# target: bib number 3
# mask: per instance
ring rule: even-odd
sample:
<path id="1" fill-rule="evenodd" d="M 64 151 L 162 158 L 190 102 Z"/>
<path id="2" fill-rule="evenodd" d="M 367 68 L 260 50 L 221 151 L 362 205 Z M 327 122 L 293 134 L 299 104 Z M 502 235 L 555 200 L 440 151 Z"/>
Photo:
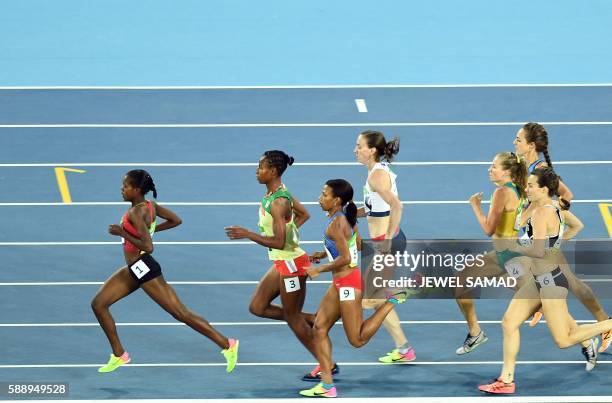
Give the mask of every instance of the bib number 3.
<path id="1" fill-rule="evenodd" d="M 284 278 L 285 289 L 287 293 L 289 293 L 297 291 L 301 289 L 301 287 L 299 277 L 286 277 L 288 278 Z"/>

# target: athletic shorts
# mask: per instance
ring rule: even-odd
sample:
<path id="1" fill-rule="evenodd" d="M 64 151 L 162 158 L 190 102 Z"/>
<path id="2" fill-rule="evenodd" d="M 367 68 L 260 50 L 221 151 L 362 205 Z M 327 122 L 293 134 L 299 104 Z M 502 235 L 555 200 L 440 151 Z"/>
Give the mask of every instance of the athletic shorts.
<path id="1" fill-rule="evenodd" d="M 502 251 L 496 251 L 497 261 L 500 267 L 505 270 L 511 277 L 518 278 L 525 274 L 525 272 L 520 262 L 507 263 L 511 260 L 522 255 L 519 253 L 507 249 Z"/>
<path id="2" fill-rule="evenodd" d="M 569 289 L 569 285 L 568 281 L 566 277 L 562 272 L 559 267 L 550 272 L 545 274 L 534 276 L 536 282 L 536 286 L 539 291 L 543 287 L 550 287 L 555 286 L 564 288 Z"/>
<path id="3" fill-rule="evenodd" d="M 307 254 L 306 253 L 298 257 L 293 260 L 274 260 L 274 266 L 277 272 L 282 276 L 307 276 L 306 268 L 312 265 Z"/>
<path id="4" fill-rule="evenodd" d="M 139 285 L 143 284 L 153 279 L 162 275 L 162 271 L 161 266 L 150 254 L 146 253 L 139 256 L 138 260 L 128 266 L 128 270 L 133 279 L 137 281 Z"/>
<path id="5" fill-rule="evenodd" d="M 354 288 L 358 290 L 362 290 L 362 280 L 360 268 L 356 267 L 351 270 L 351 272 L 343 277 L 339 278 L 334 277 L 333 282 L 335 286 L 339 291 L 343 287 L 349 287 Z"/>
<path id="6" fill-rule="evenodd" d="M 394 254 L 397 252 L 403 253 L 406 249 L 407 240 L 403 230 L 399 229 L 397 234 L 395 235 L 391 241 L 391 249 L 389 253 Z M 385 241 L 385 234 L 380 236 L 372 239 L 373 244 L 375 245 L 379 242 Z"/>

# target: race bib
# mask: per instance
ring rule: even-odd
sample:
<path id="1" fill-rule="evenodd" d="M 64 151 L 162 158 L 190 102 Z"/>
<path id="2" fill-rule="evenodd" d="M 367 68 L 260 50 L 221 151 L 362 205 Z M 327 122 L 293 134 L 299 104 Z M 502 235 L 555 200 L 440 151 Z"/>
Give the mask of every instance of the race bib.
<path id="1" fill-rule="evenodd" d="M 541 275 L 537 276 L 537 280 L 542 287 L 546 287 L 555 286 L 554 277 L 553 279 L 552 273 L 548 273 Z"/>
<path id="2" fill-rule="evenodd" d="M 130 266 L 130 270 L 134 273 L 137 278 L 140 279 L 150 272 L 150 268 L 141 260 L 139 260 Z"/>
<path id="3" fill-rule="evenodd" d="M 522 264 L 519 262 L 508 262 L 505 264 L 505 268 L 507 272 L 511 277 L 518 278 L 524 275 L 524 270 Z"/>
<path id="4" fill-rule="evenodd" d="M 340 287 L 339 290 L 340 301 L 350 301 L 355 300 L 355 289 L 352 287 Z"/>
<path id="5" fill-rule="evenodd" d="M 288 278 L 284 278 L 285 289 L 287 293 L 294 292 L 300 290 L 301 288 L 299 277 L 286 277 Z"/>

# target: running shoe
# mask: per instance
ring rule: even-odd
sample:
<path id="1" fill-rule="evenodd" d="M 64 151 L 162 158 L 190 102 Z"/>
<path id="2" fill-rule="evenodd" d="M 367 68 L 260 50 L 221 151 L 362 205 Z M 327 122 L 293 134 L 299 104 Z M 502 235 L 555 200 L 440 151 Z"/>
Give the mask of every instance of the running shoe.
<path id="1" fill-rule="evenodd" d="M 587 347 L 582 347 L 582 353 L 586 360 L 585 371 L 590 372 L 596 367 L 598 354 L 597 351 L 598 341 L 597 337 L 590 340 L 590 345 Z"/>
<path id="2" fill-rule="evenodd" d="M 405 302 L 409 296 L 409 292 L 405 290 L 396 292 L 392 293 L 387 296 L 387 301 L 392 303 L 396 305 L 401 304 Z"/>
<path id="3" fill-rule="evenodd" d="M 534 327 L 539 323 L 543 316 L 543 313 L 539 310 L 535 312 L 529 323 L 529 327 Z"/>
<path id="4" fill-rule="evenodd" d="M 303 396 L 310 397 L 335 398 L 337 397 L 337 391 L 335 386 L 330 389 L 325 389 L 322 384 L 323 383 L 319 383 L 312 388 L 299 391 L 299 394 Z"/>
<path id="5" fill-rule="evenodd" d="M 608 331 L 601 334 L 601 345 L 598 350 L 599 354 L 604 352 L 609 348 L 611 343 L 612 343 L 612 331 Z"/>
<path id="6" fill-rule="evenodd" d="M 392 350 L 391 352 L 384 356 L 379 358 L 378 360 L 383 363 L 389 364 L 400 363 L 404 363 L 413 361 L 417 358 L 414 350 L 411 346 L 405 354 L 403 354 L 397 349 Z"/>
<path id="7" fill-rule="evenodd" d="M 131 360 L 130 356 L 129 356 L 128 352 L 124 352 L 119 358 L 113 354 L 110 355 L 110 358 L 106 365 L 103 366 L 98 369 L 98 373 L 106 373 L 114 371 L 121 366 L 130 362 Z"/>
<path id="8" fill-rule="evenodd" d="M 456 350 L 456 354 L 461 355 L 469 353 L 487 341 L 489 341 L 485 333 L 481 330 L 479 334 L 475 336 L 472 336 L 468 333 L 462 346 Z"/>
<path id="9" fill-rule="evenodd" d="M 317 363 L 317 366 L 310 372 L 304 375 L 302 378 L 303 381 L 309 381 L 320 382 L 321 380 L 321 372 L 320 367 Z M 332 368 L 331 375 L 335 375 L 339 373 L 339 368 L 337 364 L 334 364 Z"/>
<path id="10" fill-rule="evenodd" d="M 516 390 L 515 382 L 508 383 L 504 383 L 501 379 L 497 378 L 492 383 L 478 386 L 478 389 L 483 392 L 491 394 L 514 394 Z"/>
<path id="11" fill-rule="evenodd" d="M 230 347 L 221 351 L 222 356 L 223 355 L 227 362 L 226 372 L 231 373 L 236 365 L 238 358 L 239 340 L 235 339 L 228 339 L 229 341 Z"/>

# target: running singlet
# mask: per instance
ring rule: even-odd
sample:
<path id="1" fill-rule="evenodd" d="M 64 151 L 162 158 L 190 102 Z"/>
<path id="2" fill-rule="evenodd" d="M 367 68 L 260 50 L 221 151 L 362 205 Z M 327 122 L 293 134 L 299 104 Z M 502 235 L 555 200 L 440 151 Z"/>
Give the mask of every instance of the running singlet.
<path id="1" fill-rule="evenodd" d="M 539 158 L 531 164 L 529 166 L 527 170 L 528 171 L 528 175 L 531 175 L 538 165 L 544 162 L 541 158 Z"/>
<path id="2" fill-rule="evenodd" d="M 285 223 L 285 242 L 283 250 L 279 249 L 268 248 L 268 255 L 270 260 L 292 260 L 306 253 L 299 246 L 299 234 L 298 229 L 294 222 L 293 213 L 290 220 Z M 272 194 L 263 197 L 259 211 L 259 221 L 258 225 L 262 235 L 270 237 L 274 236 L 273 227 L 273 219 L 271 213 L 271 206 L 274 200 L 281 198 L 287 198 L 292 205 L 292 197 L 288 190 L 283 185 Z"/>
<path id="3" fill-rule="evenodd" d="M 560 209 L 552 205 L 546 205 L 543 207 L 548 207 L 555 208 L 560 223 L 559 226 L 559 230 L 557 236 L 545 236 L 548 240 L 548 244 L 546 245 L 546 249 L 560 249 L 561 244 L 563 237 L 565 227 L 565 223 L 561 214 Z M 531 246 L 533 243 L 533 229 L 531 221 L 531 217 L 529 217 L 527 221 L 525 226 L 521 229 L 522 233 L 518 240 L 521 245 L 526 246 Z"/>
<path id="4" fill-rule="evenodd" d="M 129 220 L 128 212 L 126 212 L 121 219 L 120 224 L 124 230 L 134 237 L 139 239 L 141 236 L 136 229 Z M 151 224 L 148 230 L 149 233 L 152 237 L 156 228 L 156 218 L 154 209 L 153 204 L 150 200 L 145 201 L 145 202 L 149 211 L 151 215 Z M 127 239 L 122 238 L 123 247 L 125 251 L 130 252 L 138 252 L 141 250 Z"/>
<path id="5" fill-rule="evenodd" d="M 519 228 L 519 224 L 517 221 L 517 217 L 520 217 L 523 208 L 524 200 L 521 196 L 515 184 L 511 182 L 509 182 L 503 185 L 510 188 L 514 190 L 519 200 L 519 204 L 516 210 L 512 211 L 503 211 L 500 221 L 497 226 L 495 230 L 495 235 L 506 237 L 513 237 L 517 235 Z M 491 197 L 491 203 L 492 201 L 492 195 Z"/>
<path id="6" fill-rule="evenodd" d="M 347 242 L 351 258 L 351 263 L 350 261 L 349 268 L 357 267 L 358 263 L 359 254 L 357 248 L 357 233 L 353 232 L 351 238 Z M 325 250 L 328 258 L 330 262 L 334 261 L 339 255 L 339 253 L 335 242 L 326 236 L 325 232 L 324 230 L 323 238 Z M 332 223 L 334 219 L 340 215 L 344 215 L 344 212 L 338 212 L 329 218 L 327 227 Z"/>
<path id="7" fill-rule="evenodd" d="M 368 216 L 375 217 L 385 217 L 390 215 L 390 205 L 384 201 L 380 195 L 372 190 L 367 180 L 363 189 L 365 210 Z M 396 183 L 396 179 L 397 175 L 391 170 L 390 165 L 386 162 L 377 162 L 371 170 L 371 173 L 377 170 L 383 170 L 387 172 L 391 182 L 391 190 L 397 197 L 398 193 Z"/>

